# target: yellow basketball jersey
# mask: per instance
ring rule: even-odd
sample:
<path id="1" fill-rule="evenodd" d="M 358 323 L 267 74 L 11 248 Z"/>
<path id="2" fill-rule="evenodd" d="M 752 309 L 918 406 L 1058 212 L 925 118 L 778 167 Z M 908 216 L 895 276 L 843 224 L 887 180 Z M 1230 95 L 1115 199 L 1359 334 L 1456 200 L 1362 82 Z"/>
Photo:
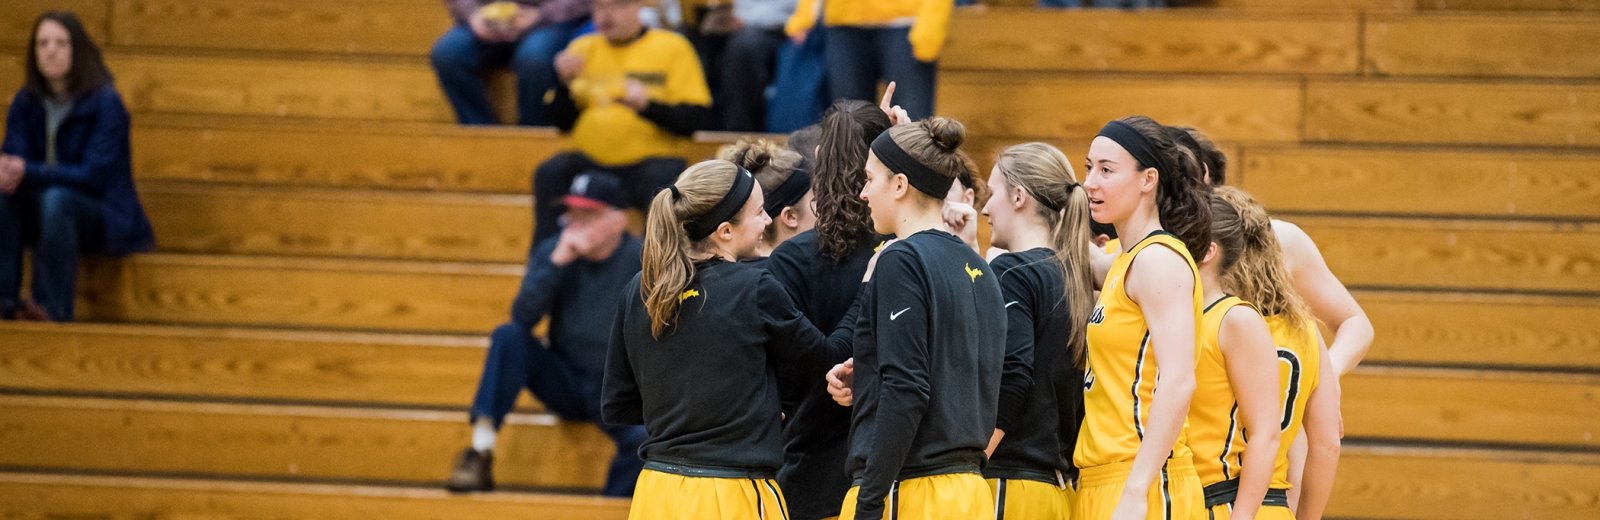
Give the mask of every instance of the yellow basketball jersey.
<path id="1" fill-rule="evenodd" d="M 1320 344 L 1315 323 L 1305 322 L 1297 331 L 1291 327 L 1287 319 L 1279 315 L 1265 318 L 1277 347 L 1282 412 L 1280 426 L 1282 433 L 1280 445 L 1276 458 L 1271 488 L 1289 489 L 1288 470 L 1288 450 L 1301 431 L 1309 399 L 1320 379 Z"/>
<path id="2" fill-rule="evenodd" d="M 1251 305 L 1235 296 L 1226 296 L 1205 308 L 1200 325 L 1202 339 L 1198 345 L 1196 365 L 1196 389 L 1191 402 L 1188 418 L 1188 437 L 1198 475 L 1203 486 L 1236 478 L 1240 475 L 1243 455 L 1246 446 L 1236 398 L 1229 378 L 1225 359 L 1219 343 L 1220 328 L 1224 318 L 1232 308 Z"/>
<path id="3" fill-rule="evenodd" d="M 1200 320 L 1202 294 L 1196 267 L 1185 246 L 1177 237 L 1164 231 L 1158 231 L 1143 239 L 1129 251 L 1118 256 L 1109 270 L 1098 301 L 1087 326 L 1088 364 L 1084 382 L 1084 418 L 1074 455 L 1074 463 L 1080 469 L 1133 460 L 1142 440 L 1157 378 L 1157 369 L 1147 327 L 1140 306 L 1130 299 L 1125 290 L 1123 280 L 1136 256 L 1146 248 L 1156 245 L 1172 249 L 1184 258 L 1195 278 L 1193 301 L 1197 331 Z M 1184 431 L 1180 431 L 1170 458 L 1184 460 L 1191 457 Z"/>

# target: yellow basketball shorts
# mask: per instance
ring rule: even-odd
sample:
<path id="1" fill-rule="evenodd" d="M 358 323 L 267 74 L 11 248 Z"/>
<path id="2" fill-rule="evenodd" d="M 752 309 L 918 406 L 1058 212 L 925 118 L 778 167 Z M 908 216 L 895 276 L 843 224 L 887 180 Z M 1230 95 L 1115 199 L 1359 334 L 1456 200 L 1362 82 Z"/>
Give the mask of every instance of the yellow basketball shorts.
<path id="1" fill-rule="evenodd" d="M 770 479 L 692 477 L 646 469 L 640 473 L 631 505 L 629 520 L 695 520 L 712 519 L 735 520 L 787 520 L 786 504 L 777 482 Z"/>
<path id="2" fill-rule="evenodd" d="M 1191 461 L 1169 459 L 1156 476 L 1148 494 L 1146 518 L 1153 520 L 1203 520 L 1207 517 L 1202 487 Z M 1073 520 L 1109 520 L 1117 506 L 1132 466 L 1132 462 L 1123 462 L 1081 469 L 1076 512 Z"/>
<path id="3" fill-rule="evenodd" d="M 977 520 L 991 518 L 994 513 L 994 505 L 989 488 L 980 475 L 975 473 L 954 473 L 914 478 L 896 482 L 884 504 L 884 520 Z M 839 518 L 843 520 L 853 520 L 855 516 L 859 486 L 853 486 L 846 494 Z"/>
<path id="4" fill-rule="evenodd" d="M 987 479 L 995 504 L 995 509 L 992 517 L 996 520 L 1058 519 L 1064 520 L 1071 518 L 1075 508 L 1077 493 L 1073 488 L 1034 480 L 1018 479 Z"/>

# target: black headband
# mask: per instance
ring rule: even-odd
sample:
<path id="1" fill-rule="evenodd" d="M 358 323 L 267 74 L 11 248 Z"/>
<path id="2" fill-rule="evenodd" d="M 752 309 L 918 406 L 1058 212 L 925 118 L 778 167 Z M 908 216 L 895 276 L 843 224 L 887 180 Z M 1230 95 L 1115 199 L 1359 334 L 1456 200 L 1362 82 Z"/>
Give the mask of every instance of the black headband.
<path id="1" fill-rule="evenodd" d="M 703 215 L 685 221 L 683 225 L 691 241 L 698 241 L 711 235 L 721 223 L 726 222 L 733 218 L 748 200 L 754 185 L 754 180 L 750 172 L 741 167 L 736 166 L 737 170 L 732 186 L 719 202 Z M 675 197 L 681 195 L 674 184 L 672 188 Z"/>
<path id="2" fill-rule="evenodd" d="M 1099 132 L 1097 136 L 1103 136 L 1112 140 L 1124 148 L 1143 168 L 1155 168 L 1161 171 L 1164 175 L 1168 173 L 1168 168 L 1164 167 L 1162 162 L 1158 160 L 1159 156 L 1149 141 L 1129 125 L 1116 120 L 1108 122 Z"/>
<path id="3" fill-rule="evenodd" d="M 783 208 L 797 204 L 811 188 L 811 176 L 804 168 L 796 168 L 784 182 L 765 195 L 764 209 L 769 217 L 776 218 Z"/>
<path id="4" fill-rule="evenodd" d="M 885 130 L 872 142 L 870 149 L 891 172 L 905 174 L 910 184 L 919 191 L 935 198 L 943 199 L 950 190 L 952 179 L 937 172 L 918 161 L 900 147 L 890 136 L 889 130 Z"/>

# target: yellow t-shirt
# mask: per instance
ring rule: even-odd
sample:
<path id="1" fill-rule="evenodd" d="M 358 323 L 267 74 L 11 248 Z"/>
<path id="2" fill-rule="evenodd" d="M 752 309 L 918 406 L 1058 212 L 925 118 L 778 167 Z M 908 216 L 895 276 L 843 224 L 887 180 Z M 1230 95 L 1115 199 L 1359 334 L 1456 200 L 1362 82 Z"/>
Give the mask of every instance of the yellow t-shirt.
<path id="1" fill-rule="evenodd" d="M 585 35 L 574 40 L 566 50 L 583 58 L 585 66 L 569 85 L 573 98 L 581 112 L 572 131 L 572 139 L 577 149 L 599 164 L 609 166 L 625 166 L 652 157 L 678 157 L 683 155 L 688 138 L 670 133 L 615 100 L 624 94 L 628 78 L 644 84 L 651 101 L 666 104 L 686 104 L 710 106 L 711 98 L 702 69 L 692 45 L 684 37 L 669 31 L 650 29 L 637 39 L 625 45 L 613 45 L 601 34 Z"/>
<path id="2" fill-rule="evenodd" d="M 1291 485 L 1288 479 L 1288 450 L 1303 428 L 1305 413 L 1311 395 L 1319 383 L 1320 375 L 1321 347 L 1315 323 L 1303 323 L 1297 334 L 1290 326 L 1287 319 L 1278 314 L 1265 318 L 1277 348 L 1283 415 L 1280 424 L 1282 431 L 1271 487 L 1279 489 L 1289 489 Z"/>
<path id="3" fill-rule="evenodd" d="M 1234 307 L 1251 305 L 1235 296 L 1226 296 L 1205 308 L 1200 325 L 1202 340 L 1198 345 L 1196 365 L 1196 390 L 1193 396 L 1188 417 L 1190 447 L 1193 451 L 1195 466 L 1203 486 L 1236 478 L 1240 475 L 1246 446 L 1236 398 L 1227 371 L 1226 361 L 1220 345 L 1220 330 L 1225 316 Z"/>
<path id="4" fill-rule="evenodd" d="M 1133 460 L 1141 443 L 1157 379 L 1157 370 L 1154 353 L 1150 347 L 1149 331 L 1140 307 L 1126 293 L 1123 280 L 1136 256 L 1146 248 L 1155 245 L 1172 249 L 1185 259 L 1195 279 L 1193 301 L 1198 342 L 1202 297 L 1197 268 L 1181 240 L 1167 232 L 1159 231 L 1143 239 L 1129 251 L 1118 256 L 1111 267 L 1086 330 L 1088 346 L 1088 367 L 1084 383 L 1084 410 L 1086 414 L 1075 449 L 1074 462 L 1078 468 L 1087 468 Z M 1184 460 L 1191 458 L 1185 432 L 1180 431 L 1171 454 L 1172 458 Z"/>

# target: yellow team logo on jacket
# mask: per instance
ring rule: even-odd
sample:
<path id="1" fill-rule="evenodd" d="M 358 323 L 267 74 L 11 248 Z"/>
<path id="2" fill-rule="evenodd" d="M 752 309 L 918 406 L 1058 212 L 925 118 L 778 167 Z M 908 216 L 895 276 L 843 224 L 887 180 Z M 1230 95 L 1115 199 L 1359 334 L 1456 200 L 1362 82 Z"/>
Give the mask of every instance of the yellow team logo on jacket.
<path id="1" fill-rule="evenodd" d="M 682 292 L 679 297 L 679 302 L 680 304 L 690 298 L 701 296 L 701 294 L 698 290 L 694 289 L 689 289 Z"/>
<path id="2" fill-rule="evenodd" d="M 983 271 L 980 269 L 975 269 L 970 266 L 970 263 L 965 265 L 965 271 L 971 280 L 975 282 L 975 279 L 983 274 Z"/>

